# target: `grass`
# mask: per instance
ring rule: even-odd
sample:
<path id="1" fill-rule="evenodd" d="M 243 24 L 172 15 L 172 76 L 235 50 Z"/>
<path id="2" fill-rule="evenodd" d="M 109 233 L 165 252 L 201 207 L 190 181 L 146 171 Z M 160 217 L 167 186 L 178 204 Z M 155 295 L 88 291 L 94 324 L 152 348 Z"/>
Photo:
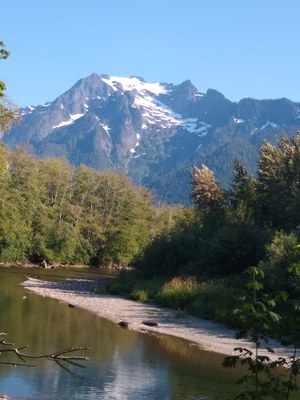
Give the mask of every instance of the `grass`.
<path id="1" fill-rule="evenodd" d="M 161 287 L 160 291 L 156 294 L 155 299 L 157 302 L 165 306 L 169 306 L 179 310 L 188 309 L 195 298 L 196 299 L 197 295 L 200 290 L 202 285 L 193 277 L 176 277 L 171 280 L 167 282 Z"/>
<path id="2" fill-rule="evenodd" d="M 138 302 L 146 303 L 153 299 L 163 283 L 163 280 L 160 278 L 148 280 L 144 279 L 138 271 L 121 271 L 117 278 L 111 281 L 106 287 L 106 292 L 110 294 L 116 294 L 121 295 L 133 300 L 140 301 Z"/>
<path id="3" fill-rule="evenodd" d="M 107 293 L 122 295 L 130 299 L 145 303 L 152 301 L 159 305 L 174 308 L 179 318 L 187 313 L 200 317 L 208 319 L 212 319 L 230 325 L 234 324 L 228 315 L 231 310 L 237 307 L 241 285 L 239 281 L 232 278 L 212 281 L 199 281 L 194 276 L 184 277 L 175 277 L 169 280 L 165 280 L 161 278 L 144 279 L 139 271 L 122 271 L 117 278 L 111 281 L 105 289 Z"/>

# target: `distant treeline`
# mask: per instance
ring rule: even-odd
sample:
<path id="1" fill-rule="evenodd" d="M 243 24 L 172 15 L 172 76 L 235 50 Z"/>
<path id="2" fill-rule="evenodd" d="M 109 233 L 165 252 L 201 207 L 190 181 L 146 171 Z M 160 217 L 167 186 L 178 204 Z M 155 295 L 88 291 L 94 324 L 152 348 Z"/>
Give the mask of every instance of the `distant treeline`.
<path id="1" fill-rule="evenodd" d="M 166 206 L 157 208 L 152 205 L 150 193 L 143 188 L 133 186 L 125 175 L 109 172 L 101 173 L 84 165 L 75 170 L 66 160 L 54 158 L 44 160 L 36 159 L 23 150 L 10 151 L 2 144 L 0 148 L 0 262 L 24 261 L 39 262 L 45 259 L 48 263 L 129 266 L 136 255 L 156 236 L 163 233 L 174 225 L 176 220 L 184 211 L 182 207 L 172 207 Z"/>

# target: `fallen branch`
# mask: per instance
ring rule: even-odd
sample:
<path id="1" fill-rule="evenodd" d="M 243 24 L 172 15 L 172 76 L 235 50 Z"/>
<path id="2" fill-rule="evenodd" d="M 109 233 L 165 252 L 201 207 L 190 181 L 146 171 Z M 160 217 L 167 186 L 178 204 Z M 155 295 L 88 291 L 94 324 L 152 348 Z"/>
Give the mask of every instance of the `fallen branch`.
<path id="1" fill-rule="evenodd" d="M 42 358 L 57 359 L 62 360 L 66 359 L 75 360 L 81 359 L 79 360 L 84 360 L 88 359 L 87 357 L 77 356 L 64 356 L 64 354 L 67 354 L 71 352 L 78 351 L 86 350 L 89 348 L 87 347 L 80 347 L 67 349 L 54 353 L 39 355 L 30 354 L 24 353 L 20 353 L 20 349 L 21 350 L 25 348 L 28 348 L 28 346 L 21 346 L 23 347 L 4 349 L 0 350 L 0 354 L 6 352 L 11 352 L 15 353 L 18 357 L 27 358 L 33 358 L 35 359 Z"/>
<path id="2" fill-rule="evenodd" d="M 0 356 L 5 353 L 12 353 L 16 355 L 18 359 L 24 362 L 6 361 L 0 360 L 0 364 L 28 367 L 34 367 L 35 365 L 30 363 L 26 363 L 26 359 L 35 359 L 46 358 L 49 360 L 56 361 L 61 367 L 61 361 L 65 361 L 68 363 L 80 366 L 80 365 L 73 362 L 76 361 L 88 360 L 88 357 L 68 354 L 73 353 L 76 351 L 81 351 L 88 350 L 88 347 L 72 347 L 68 349 L 61 350 L 54 353 L 44 354 L 35 354 L 23 353 L 22 351 L 30 346 L 23 346 L 21 347 L 13 347 L 0 349 Z M 12 346 L 15 344 L 7 342 L 5 339 L 0 339 L 0 344 L 5 345 Z M 7 334 L 1 331 L 0 336 L 6 335 Z"/>

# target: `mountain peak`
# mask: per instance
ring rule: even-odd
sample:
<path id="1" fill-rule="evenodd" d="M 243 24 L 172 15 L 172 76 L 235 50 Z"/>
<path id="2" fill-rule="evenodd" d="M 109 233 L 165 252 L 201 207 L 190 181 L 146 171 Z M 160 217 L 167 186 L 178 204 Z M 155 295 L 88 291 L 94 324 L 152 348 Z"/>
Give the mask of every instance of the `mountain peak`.
<path id="1" fill-rule="evenodd" d="M 40 106 L 23 108 L 22 123 L 3 136 L 3 141 L 11 147 L 25 145 L 41 157 L 53 156 L 66 157 L 75 165 L 86 164 L 101 170 L 108 168 L 122 170 L 130 175 L 135 183 L 143 184 L 153 190 L 156 197 L 163 201 L 189 202 L 189 170 L 191 165 L 204 163 L 215 172 L 217 179 L 224 184 L 228 183 L 233 159 L 240 159 L 248 168 L 250 173 L 254 173 L 257 157 L 257 148 L 264 139 L 275 142 L 275 136 L 285 131 L 289 136 L 300 130 L 300 104 L 285 99 L 264 101 L 245 99 L 238 103 L 232 102 L 224 97 L 222 93 L 209 88 L 206 94 L 199 92 L 189 79 L 175 85 L 171 83 L 149 82 L 138 76 L 126 77 L 94 73 L 82 79 L 52 102 Z"/>
<path id="2" fill-rule="evenodd" d="M 165 87 L 161 83 L 157 82 L 147 82 L 142 78 L 134 76 L 130 77 L 110 76 L 104 78 L 101 76 L 102 81 L 108 85 L 113 88 L 114 91 L 121 90 L 126 91 L 130 91 L 135 90 L 138 92 L 149 92 L 154 95 L 158 95 L 166 92 Z"/>

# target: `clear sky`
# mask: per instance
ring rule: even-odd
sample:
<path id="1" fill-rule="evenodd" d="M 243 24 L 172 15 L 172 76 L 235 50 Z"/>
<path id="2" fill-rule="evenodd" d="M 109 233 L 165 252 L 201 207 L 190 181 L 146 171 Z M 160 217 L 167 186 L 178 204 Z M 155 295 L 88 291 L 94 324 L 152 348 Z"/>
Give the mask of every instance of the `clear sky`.
<path id="1" fill-rule="evenodd" d="M 217 89 L 233 102 L 245 97 L 264 98 L 277 98 L 286 97 L 300 102 L 300 25 L 300 0 L 0 0 L 0 40 L 4 41 L 11 54 L 9 59 L 0 63 L 0 78 L 7 83 L 7 93 L 17 106 L 41 104 L 54 99 L 68 89 L 78 80 L 93 73 L 123 76 L 140 76 L 149 81 L 177 83 L 190 79 L 200 91 L 205 92 L 209 88 Z"/>

